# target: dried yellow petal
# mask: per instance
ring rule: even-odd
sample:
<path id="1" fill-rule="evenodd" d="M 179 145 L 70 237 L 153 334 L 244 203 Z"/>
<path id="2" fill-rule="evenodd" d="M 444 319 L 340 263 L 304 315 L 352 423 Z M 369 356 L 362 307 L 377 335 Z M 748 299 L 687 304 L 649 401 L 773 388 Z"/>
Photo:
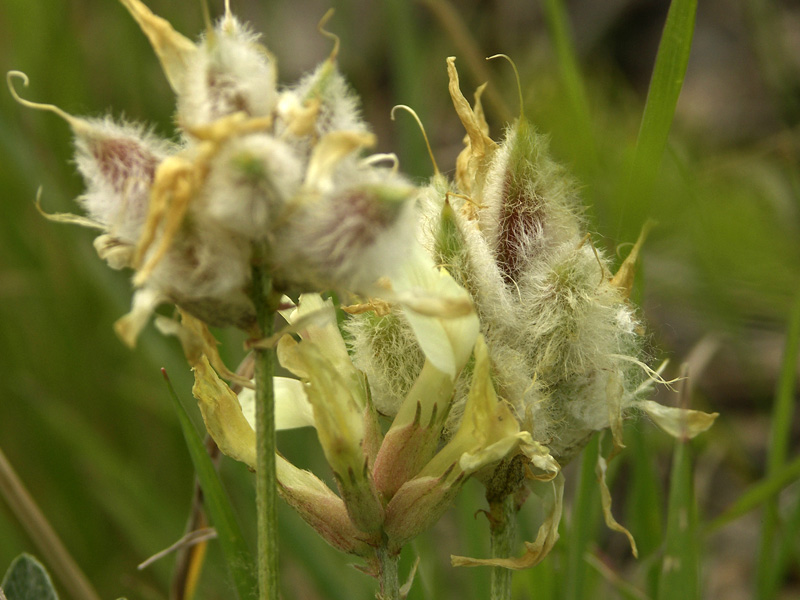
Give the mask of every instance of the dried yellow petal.
<path id="1" fill-rule="evenodd" d="M 256 441 L 255 432 L 245 418 L 236 394 L 217 375 L 206 358 L 202 357 L 194 367 L 195 382 L 192 392 L 198 402 L 204 422 L 209 433 L 223 453 L 256 469 Z"/>
<path id="2" fill-rule="evenodd" d="M 636 404 L 663 430 L 677 439 L 691 439 L 710 428 L 720 413 L 706 413 L 701 411 L 671 407 L 667 407 L 650 400 L 646 400 Z"/>
<path id="3" fill-rule="evenodd" d="M 171 87 L 177 94 L 181 89 L 184 75 L 189 61 L 197 50 L 195 44 L 175 30 L 168 21 L 155 15 L 150 9 L 139 0 L 120 0 L 136 21 L 149 40 L 160 62 Z"/>

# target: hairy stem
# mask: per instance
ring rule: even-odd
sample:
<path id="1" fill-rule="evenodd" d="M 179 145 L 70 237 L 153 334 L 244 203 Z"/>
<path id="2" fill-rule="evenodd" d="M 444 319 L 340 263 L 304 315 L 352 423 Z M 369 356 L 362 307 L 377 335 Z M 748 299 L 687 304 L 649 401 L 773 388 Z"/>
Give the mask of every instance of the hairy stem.
<path id="1" fill-rule="evenodd" d="M 508 558 L 512 553 L 516 535 L 516 514 L 517 508 L 514 494 L 508 494 L 501 500 L 490 503 L 491 541 L 492 558 Z M 509 569 L 501 567 L 492 567 L 491 576 L 491 600 L 510 600 L 512 591 L 511 585 L 513 572 Z"/>
<path id="2" fill-rule="evenodd" d="M 379 600 L 400 600 L 400 589 L 398 573 L 399 555 L 390 553 L 385 546 L 377 549 L 376 553 L 379 561 L 379 575 L 380 591 L 378 597 Z"/>
<path id="3" fill-rule="evenodd" d="M 273 348 L 255 349 L 256 410 L 257 455 L 256 459 L 257 531 L 259 600 L 278 600 L 278 550 L 277 527 L 277 484 L 275 454 L 276 450 L 273 377 L 275 357 Z M 262 339 L 273 334 L 274 307 L 271 279 L 260 265 L 253 267 L 253 301 L 255 305 Z"/>

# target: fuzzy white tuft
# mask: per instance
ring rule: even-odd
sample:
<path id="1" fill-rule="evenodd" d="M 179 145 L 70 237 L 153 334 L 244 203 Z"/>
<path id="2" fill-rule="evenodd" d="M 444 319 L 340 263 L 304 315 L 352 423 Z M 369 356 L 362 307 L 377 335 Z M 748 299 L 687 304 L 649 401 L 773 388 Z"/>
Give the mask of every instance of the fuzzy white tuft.
<path id="1" fill-rule="evenodd" d="M 182 125 L 191 127 L 210 123 L 222 117 L 241 111 L 252 117 L 268 116 L 278 103 L 277 72 L 274 61 L 265 48 L 258 43 L 259 37 L 232 16 L 222 20 L 213 33 L 201 41 L 197 52 L 192 55 L 187 66 L 182 88 L 178 94 L 178 120 Z"/>
<path id="2" fill-rule="evenodd" d="M 365 132 L 370 129 L 362 119 L 359 100 L 333 62 L 329 60 L 323 62 L 312 72 L 306 75 L 293 87 L 283 92 L 278 109 L 279 118 L 276 124 L 276 132 L 279 137 L 294 132 L 287 138 L 306 150 L 310 151 L 310 144 L 332 131 L 344 131 Z M 294 120 L 306 121 L 298 115 L 308 115 L 308 127 L 301 127 L 298 133 Z"/>
<path id="3" fill-rule="evenodd" d="M 382 276 L 391 276 L 413 239 L 414 233 L 413 188 L 386 169 L 372 167 L 349 169 L 346 164 L 336 177 L 336 183 L 330 192 L 319 197 L 313 194 L 307 199 L 300 198 L 290 211 L 292 224 L 276 232 L 275 255 L 275 267 L 280 277 L 295 284 L 341 290 L 364 291 L 372 286 Z"/>
<path id="4" fill-rule="evenodd" d="M 580 206 L 570 177 L 548 156 L 546 139 L 523 120 L 508 128 L 504 142 L 497 148 L 469 197 L 457 193 L 441 175 L 420 193 L 418 237 L 437 263 L 446 267 L 469 292 L 477 308 L 491 360 L 493 381 L 499 396 L 509 402 L 521 422 L 537 441 L 547 444 L 558 461 L 566 461 L 580 449 L 593 431 L 613 426 L 620 418 L 642 376 L 635 366 L 620 357 L 640 355 L 636 316 L 619 288 L 611 283 L 608 262 L 585 238 Z M 419 369 L 419 354 L 409 351 L 413 341 L 406 323 L 395 314 L 386 317 L 364 316 L 350 327 L 355 362 L 368 374 L 376 404 L 391 413 Z M 466 403 L 469 369 L 459 378 L 447 425 L 448 436 L 458 428 Z"/>
<path id="5" fill-rule="evenodd" d="M 110 234 L 126 242 L 133 243 L 139 238 L 148 211 L 149 193 L 158 164 L 175 151 L 173 147 L 139 125 L 119 124 L 109 118 L 85 120 L 85 126 L 78 131 L 75 140 L 77 166 L 86 183 L 87 190 L 78 200 L 90 217 L 105 226 Z"/>
<path id="6" fill-rule="evenodd" d="M 251 240 L 263 240 L 268 238 L 272 229 L 276 227 L 287 204 L 298 192 L 303 179 L 303 166 L 300 160 L 288 145 L 267 134 L 252 134 L 232 140 L 227 144 L 215 159 L 195 209 L 224 228 Z"/>

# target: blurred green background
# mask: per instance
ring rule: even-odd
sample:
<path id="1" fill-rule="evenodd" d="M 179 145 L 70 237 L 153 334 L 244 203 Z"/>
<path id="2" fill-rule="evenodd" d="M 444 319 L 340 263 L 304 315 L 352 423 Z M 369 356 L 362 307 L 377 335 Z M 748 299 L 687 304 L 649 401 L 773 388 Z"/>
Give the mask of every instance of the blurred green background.
<path id="1" fill-rule="evenodd" d="M 316 33 L 316 23 L 332 4 L 337 12 L 327 28 L 341 36 L 340 66 L 364 101 L 364 111 L 379 137 L 378 151 L 396 151 L 403 170 L 422 180 L 432 173 L 420 132 L 406 114 L 391 123 L 388 113 L 394 104 L 410 104 L 423 119 L 441 169 L 451 171 L 464 134 L 447 95 L 446 56 L 457 55 L 465 96 L 486 78 L 498 99 L 486 102 L 493 138 L 501 135 L 505 111 L 518 112 L 514 75 L 503 61 L 484 63 L 482 57 L 502 52 L 512 57 L 520 70 L 526 113 L 551 139 L 553 154 L 571 167 L 582 188 L 594 244 L 611 252 L 634 239 L 648 215 L 659 221 L 645 247 L 638 289 L 655 360 L 690 361 L 697 407 L 722 413 L 717 425 L 697 445 L 696 483 L 701 514 L 712 520 L 764 476 L 772 406 L 792 299 L 800 292 L 800 5 L 796 2 L 709 0 L 700 2 L 692 54 L 669 145 L 652 196 L 633 195 L 627 183 L 646 91 L 668 2 L 636 0 L 566 2 L 582 81 L 570 80 L 562 66 L 543 2 L 515 0 L 418 1 L 396 0 L 275 1 L 232 0 L 234 12 L 251 23 L 277 57 L 283 83 L 290 83 L 329 55 L 330 41 Z M 174 558 L 168 557 L 141 572 L 135 566 L 182 536 L 192 490 L 192 467 L 158 368 L 165 366 L 185 404 L 191 408 L 191 377 L 177 344 L 148 329 L 132 353 L 115 338 L 111 326 L 130 306 L 129 274 L 110 271 L 95 255 L 88 230 L 47 222 L 32 204 L 39 185 L 46 212 L 72 212 L 83 185 L 71 164 L 70 129 L 54 115 L 25 109 L 0 92 L 0 188 L 3 192 L 0 226 L 0 445 L 63 540 L 104 598 L 166 598 Z M 26 71 L 32 84 L 20 94 L 34 101 L 51 102 L 76 115 L 114 115 L 149 123 L 163 136 L 172 136 L 173 97 L 148 43 L 121 5 L 103 0 L 1 0 L 0 5 L 0 68 Z M 595 525 L 590 533 L 592 557 L 644 590 L 649 557 L 658 553 L 657 530 L 664 511 L 671 442 L 648 423 L 637 423 L 629 432 L 635 443 L 653 447 L 657 461 L 643 469 L 634 456 L 622 459 L 615 486 L 615 515 L 636 534 L 645 555 L 638 567 L 627 557 L 624 540 Z M 487 572 L 449 568 L 449 554 L 486 554 L 488 528 L 472 514 L 482 506 L 480 485 L 470 483 L 454 509 L 404 556 L 404 573 L 416 551 L 424 558 L 411 598 L 487 598 Z M 286 509 L 281 516 L 283 583 L 287 598 L 370 598 L 374 586 Z M 703 579 L 706 598 L 753 598 L 760 516 L 756 510 L 706 538 Z M 543 566 L 516 576 L 520 597 L 563 597 L 551 582 L 568 559 L 562 548 Z M 147 5 L 191 38 L 203 30 L 201 5 L 193 0 L 150 0 Z M 247 530 L 253 530 L 252 480 L 245 468 L 224 459 L 221 469 Z M 0 572 L 22 550 L 37 551 L 0 499 Z M 312 433 L 282 434 L 278 444 L 295 462 L 325 472 Z M 213 542 L 198 599 L 229 598 L 225 570 Z M 786 599 L 800 595 L 800 538 L 796 539 L 780 586 Z M 234 366 L 242 356 L 241 337 L 223 333 L 227 360 Z M 628 597 L 595 568 L 594 588 L 611 597 Z M 796 482 L 779 496 L 786 511 L 800 504 Z M 798 454 L 800 423 L 796 414 L 791 426 L 792 455 Z M 525 513 L 522 536 L 533 539 L 536 515 Z M 212 14 L 222 14 L 222 2 L 210 0 Z"/>

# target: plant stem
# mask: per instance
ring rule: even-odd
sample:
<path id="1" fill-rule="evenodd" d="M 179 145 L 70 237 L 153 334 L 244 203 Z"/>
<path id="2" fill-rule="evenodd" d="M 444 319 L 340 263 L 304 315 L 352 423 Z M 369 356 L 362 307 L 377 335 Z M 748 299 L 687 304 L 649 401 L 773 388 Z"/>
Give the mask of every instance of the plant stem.
<path id="1" fill-rule="evenodd" d="M 490 503 L 490 512 L 491 552 L 493 558 L 508 558 L 512 553 L 516 536 L 516 505 L 515 494 L 508 494 L 503 499 Z M 512 591 L 512 570 L 502 567 L 492 567 L 491 574 L 491 600 L 510 600 Z"/>
<path id="2" fill-rule="evenodd" d="M 378 596 L 379 600 L 400 600 L 400 590 L 398 572 L 399 558 L 399 554 L 391 554 L 385 546 L 377 548 L 376 552 L 379 562 L 379 575 L 380 591 Z"/>
<path id="3" fill-rule="evenodd" d="M 275 454 L 276 450 L 273 377 L 274 369 L 274 352 L 272 348 L 260 348 L 255 350 L 256 417 L 257 454 L 256 461 L 257 531 L 259 600 L 278 600 L 278 550 L 277 527 L 277 483 Z M 267 338 L 273 333 L 274 307 L 272 281 L 259 264 L 253 267 L 253 289 L 252 298 L 255 305 L 262 339 Z"/>

